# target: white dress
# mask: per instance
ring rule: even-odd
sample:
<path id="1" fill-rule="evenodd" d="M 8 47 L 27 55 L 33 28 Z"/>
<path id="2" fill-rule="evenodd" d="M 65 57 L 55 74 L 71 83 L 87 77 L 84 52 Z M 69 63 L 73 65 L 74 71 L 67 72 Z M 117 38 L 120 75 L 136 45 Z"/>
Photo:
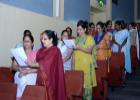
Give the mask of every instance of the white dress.
<path id="1" fill-rule="evenodd" d="M 60 49 L 62 56 L 63 60 L 67 55 L 68 51 L 68 47 L 65 45 L 64 45 L 62 41 L 59 41 L 58 46 L 59 50 Z M 71 64 L 72 64 L 71 60 L 72 62 L 71 57 L 68 61 L 64 62 L 63 66 L 64 64 L 64 70 L 71 70 Z"/>
<path id="2" fill-rule="evenodd" d="M 20 79 L 19 74 L 21 72 L 17 71 L 15 74 L 14 78 L 15 82 L 17 85 L 17 97 L 21 97 L 23 93 L 26 86 L 27 85 L 35 85 L 36 83 L 37 73 L 31 73 L 21 77 Z"/>

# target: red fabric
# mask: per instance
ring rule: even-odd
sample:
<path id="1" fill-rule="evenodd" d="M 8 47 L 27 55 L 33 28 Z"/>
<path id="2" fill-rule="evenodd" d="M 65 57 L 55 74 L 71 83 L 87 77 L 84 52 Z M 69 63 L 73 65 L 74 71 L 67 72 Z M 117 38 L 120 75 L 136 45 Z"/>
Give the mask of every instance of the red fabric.
<path id="1" fill-rule="evenodd" d="M 135 46 L 131 46 L 130 52 L 131 54 L 131 62 L 132 70 L 135 75 L 137 67 L 138 66 L 137 57 L 137 50 Z"/>
<path id="2" fill-rule="evenodd" d="M 69 36 L 68 39 L 75 39 L 77 38 L 73 36 Z"/>
<path id="3" fill-rule="evenodd" d="M 53 46 L 47 49 L 48 48 L 42 48 L 38 51 L 37 56 L 37 58 L 36 59 L 39 64 L 40 67 L 39 67 L 37 80 L 37 84 L 40 85 L 44 85 L 46 88 L 47 96 L 46 100 L 66 100 L 65 81 L 64 83 L 64 71 L 62 57 L 60 51 L 57 47 Z"/>
<path id="4" fill-rule="evenodd" d="M 96 32 L 97 31 L 93 31 L 88 33 L 90 34 L 88 35 L 95 36 Z"/>

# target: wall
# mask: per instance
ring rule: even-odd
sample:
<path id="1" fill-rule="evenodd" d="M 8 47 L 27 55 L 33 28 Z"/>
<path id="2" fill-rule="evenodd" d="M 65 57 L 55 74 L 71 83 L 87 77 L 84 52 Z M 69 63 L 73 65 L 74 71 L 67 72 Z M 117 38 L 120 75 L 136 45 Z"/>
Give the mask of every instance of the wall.
<path id="1" fill-rule="evenodd" d="M 53 16 L 53 0 L 0 0 L 1 3 L 7 4 L 20 8 L 28 10 L 39 13 L 44 14 L 49 16 Z"/>
<path id="2" fill-rule="evenodd" d="M 51 29 L 56 31 L 60 37 L 60 32 L 68 26 L 72 27 L 74 33 L 76 33 L 76 25 L 72 23 L 68 22 L 65 22 L 61 20 L 36 13 L 22 9 L 17 8 L 15 7 L 0 3 L 0 39 L 0 66 L 5 65 L 9 65 L 11 64 L 11 60 L 10 58 L 11 54 L 10 53 L 10 49 L 14 47 L 19 41 L 23 41 L 22 40 L 23 31 L 26 29 L 30 29 L 32 32 L 34 36 L 35 40 L 35 45 L 39 45 L 39 33 L 47 29 Z"/>
<path id="3" fill-rule="evenodd" d="M 137 7 L 138 7 L 137 13 L 138 11 L 138 19 L 140 22 L 140 0 L 136 0 L 138 1 Z"/>
<path id="4" fill-rule="evenodd" d="M 126 20 L 124 21 L 129 22 L 134 21 L 134 0 L 118 0 L 118 5 L 112 4 L 112 19 L 115 20 L 121 20 L 119 19 L 124 20 Z"/>
<path id="5" fill-rule="evenodd" d="M 90 0 L 64 0 L 64 19 L 69 21 L 69 20 L 71 21 L 75 21 L 76 22 L 81 19 L 89 21 L 90 19 Z"/>

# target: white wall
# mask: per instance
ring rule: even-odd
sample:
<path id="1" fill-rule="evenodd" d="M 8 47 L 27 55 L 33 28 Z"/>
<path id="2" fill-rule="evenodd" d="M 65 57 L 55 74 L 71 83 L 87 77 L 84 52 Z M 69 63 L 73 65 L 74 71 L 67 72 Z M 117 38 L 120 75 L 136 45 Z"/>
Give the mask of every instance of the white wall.
<path id="1" fill-rule="evenodd" d="M 66 22 L 63 21 L 59 19 L 53 18 L 35 13 L 21 9 L 7 5 L 3 4 L 0 3 L 0 66 L 8 66 L 11 64 L 10 55 L 11 57 L 10 50 L 10 49 L 14 47 L 19 41 L 22 41 L 23 30 L 27 29 L 31 30 L 34 36 L 35 40 L 35 45 L 39 45 L 39 33 L 40 33 L 47 29 L 51 29 L 56 31 L 59 35 L 60 36 L 61 31 L 67 27 L 68 26 L 72 27 L 74 33 L 76 33 L 76 26 L 74 23 Z"/>

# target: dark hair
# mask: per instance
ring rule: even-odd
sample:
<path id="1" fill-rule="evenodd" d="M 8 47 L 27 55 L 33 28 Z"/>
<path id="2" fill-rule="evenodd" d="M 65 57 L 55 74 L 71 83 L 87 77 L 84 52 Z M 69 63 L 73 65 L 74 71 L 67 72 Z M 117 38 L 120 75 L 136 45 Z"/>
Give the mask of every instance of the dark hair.
<path id="1" fill-rule="evenodd" d="M 121 21 L 117 20 L 119 21 L 115 21 L 115 25 L 116 24 L 120 26 L 121 26 Z"/>
<path id="2" fill-rule="evenodd" d="M 103 30 L 105 25 L 103 22 L 99 21 L 100 22 L 97 22 L 96 26 L 99 25 Z"/>
<path id="3" fill-rule="evenodd" d="M 123 20 L 121 20 L 121 29 L 125 29 L 126 27 L 125 21 Z"/>
<path id="4" fill-rule="evenodd" d="M 92 22 L 90 22 L 89 25 L 90 28 L 93 24 L 94 27 L 96 25 Z"/>
<path id="5" fill-rule="evenodd" d="M 52 37 L 52 42 L 54 46 L 57 46 L 58 41 L 57 34 L 56 35 L 55 31 L 50 30 L 46 30 L 42 33 L 45 33 L 48 37 L 50 40 Z"/>
<path id="6" fill-rule="evenodd" d="M 77 24 L 77 27 L 81 26 L 83 29 L 87 29 L 88 27 L 88 22 L 87 21 L 79 20 Z"/>
<path id="7" fill-rule="evenodd" d="M 106 26 L 110 25 L 109 24 L 109 23 L 113 23 L 111 22 L 113 21 L 109 20 L 106 22 Z"/>
<path id="8" fill-rule="evenodd" d="M 25 38 L 25 37 L 29 37 L 32 43 L 34 43 L 34 38 L 31 34 L 27 34 L 23 36 L 23 42 Z"/>
<path id="9" fill-rule="evenodd" d="M 28 35 L 28 34 L 32 35 L 31 31 L 30 30 L 24 30 L 24 32 L 23 35 Z M 28 33 L 28 34 L 27 33 Z"/>
<path id="10" fill-rule="evenodd" d="M 136 25 L 134 22 L 131 22 L 130 24 L 134 29 Z"/>
<path id="11" fill-rule="evenodd" d="M 70 36 L 72 33 L 72 29 L 69 27 L 67 27 L 66 30 L 69 29 L 70 31 Z"/>
<path id="12" fill-rule="evenodd" d="M 68 32 L 67 30 L 63 30 L 61 33 L 61 37 L 65 32 L 69 33 Z"/>

